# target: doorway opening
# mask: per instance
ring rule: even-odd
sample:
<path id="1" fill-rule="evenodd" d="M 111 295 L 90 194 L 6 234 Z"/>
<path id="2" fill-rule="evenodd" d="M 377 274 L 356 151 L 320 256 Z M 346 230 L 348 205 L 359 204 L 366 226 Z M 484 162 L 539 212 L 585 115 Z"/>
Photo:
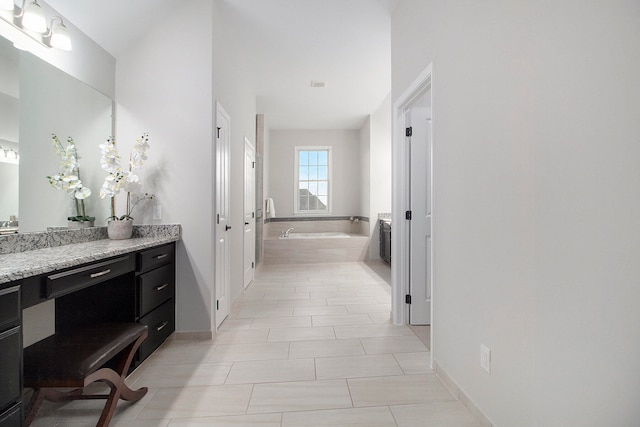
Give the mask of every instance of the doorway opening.
<path id="1" fill-rule="evenodd" d="M 392 266 L 392 302 L 393 320 L 395 324 L 433 325 L 433 301 L 434 275 L 433 262 L 434 258 L 433 243 L 433 158 L 432 103 L 432 65 L 429 65 L 395 102 L 393 110 L 393 184 L 392 219 L 394 226 L 394 237 L 392 241 L 392 252 L 394 256 Z M 429 347 L 433 356 L 433 330 L 431 330 Z"/>

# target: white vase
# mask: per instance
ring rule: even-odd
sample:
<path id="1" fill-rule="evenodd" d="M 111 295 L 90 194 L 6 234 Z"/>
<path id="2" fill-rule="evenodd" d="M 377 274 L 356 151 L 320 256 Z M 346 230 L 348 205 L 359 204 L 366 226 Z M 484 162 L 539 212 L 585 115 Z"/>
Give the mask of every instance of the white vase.
<path id="1" fill-rule="evenodd" d="M 128 219 L 124 220 L 115 220 L 117 221 L 109 220 L 107 223 L 107 231 L 109 239 L 118 240 L 127 239 L 132 236 L 133 226 L 133 221 Z"/>

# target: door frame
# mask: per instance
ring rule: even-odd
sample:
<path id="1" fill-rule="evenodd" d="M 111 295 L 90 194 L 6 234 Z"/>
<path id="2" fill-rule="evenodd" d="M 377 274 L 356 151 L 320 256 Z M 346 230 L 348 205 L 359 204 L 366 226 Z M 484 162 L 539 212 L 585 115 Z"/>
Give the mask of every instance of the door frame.
<path id="1" fill-rule="evenodd" d="M 219 186 L 218 177 L 219 172 L 218 167 L 218 143 L 219 138 L 218 129 L 221 127 L 217 117 L 222 116 L 227 121 L 229 129 L 224 134 L 229 138 L 228 153 L 228 157 L 225 165 L 227 169 L 226 197 L 230 197 L 230 171 L 231 141 L 230 137 L 231 125 L 231 118 L 222 105 L 216 100 L 215 108 L 214 145 L 213 150 L 214 178 L 212 187 L 214 195 L 213 200 L 213 213 L 212 217 L 213 233 L 212 249 L 213 259 L 212 265 L 213 269 L 213 291 L 211 292 L 212 330 L 216 331 L 226 317 L 230 311 L 230 276 L 231 272 L 230 253 L 228 259 L 223 259 L 224 265 L 222 269 L 218 263 L 218 241 L 223 231 L 221 230 L 217 219 L 219 214 L 218 197 L 219 197 L 218 190 Z M 217 306 L 219 298 L 218 292 L 219 278 L 219 271 L 226 269 L 227 274 L 225 286 L 226 300 L 222 303 L 224 304 L 223 311 L 227 313 L 223 318 L 220 318 L 219 311 Z M 227 228 L 227 244 L 231 244 Z M 227 208 L 230 210 L 230 202 L 229 199 Z M 230 217 L 225 219 L 230 222 Z"/>
<path id="2" fill-rule="evenodd" d="M 405 296 L 409 293 L 410 229 L 409 224 L 405 217 L 405 212 L 410 209 L 409 203 L 410 199 L 409 189 L 410 177 L 407 172 L 410 159 L 405 133 L 405 111 L 422 92 L 431 85 L 432 122 L 431 131 L 432 151 L 434 146 L 433 131 L 434 120 L 433 113 L 433 63 L 430 63 L 396 101 L 393 107 L 392 170 L 392 262 L 391 266 L 392 280 L 392 317 L 394 324 L 401 325 L 408 324 L 409 316 L 409 310 L 405 301 Z M 434 334 L 435 291 L 434 258 L 435 250 L 431 252 L 431 315 L 430 362 L 433 367 L 433 353 Z M 432 205 L 432 244 L 435 248 L 435 231 L 436 209 L 435 201 Z M 435 199 L 433 172 L 433 167 L 431 173 L 432 199 Z M 432 155 L 431 162 L 433 166 L 435 157 Z"/>
<path id="3" fill-rule="evenodd" d="M 246 279 L 244 274 L 247 269 L 247 265 L 245 265 L 246 239 L 244 235 L 247 229 L 243 228 L 243 289 L 246 289 L 250 283 L 255 279 L 255 272 L 256 258 L 255 254 L 256 226 L 256 205 L 255 201 L 256 189 L 256 149 L 252 142 L 245 136 L 244 139 L 244 182 L 243 221 L 246 221 L 247 205 L 248 185 L 253 185 L 253 194 L 252 201 L 253 203 L 252 216 L 251 220 L 253 220 L 251 242 L 253 243 L 251 252 L 252 256 L 252 272 L 251 281 L 244 283 Z M 247 176 L 248 175 L 247 156 L 251 152 L 253 163 L 252 167 L 253 173 L 253 178 L 251 182 L 248 181 Z"/>

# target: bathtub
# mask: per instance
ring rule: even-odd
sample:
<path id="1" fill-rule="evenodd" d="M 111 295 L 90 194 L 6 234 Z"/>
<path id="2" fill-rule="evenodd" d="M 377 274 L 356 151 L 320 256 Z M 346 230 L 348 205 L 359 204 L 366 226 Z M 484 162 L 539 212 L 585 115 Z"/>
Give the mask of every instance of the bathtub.
<path id="1" fill-rule="evenodd" d="M 291 232 L 287 238 L 282 236 L 278 238 L 283 239 L 314 239 L 337 238 L 348 238 L 352 237 L 348 234 L 343 232 L 315 232 L 309 233 L 305 232 L 301 233 L 297 233 Z"/>
<path id="2" fill-rule="evenodd" d="M 369 238 L 363 235 L 332 231 L 334 232 L 291 232 L 288 237 L 274 236 L 263 241 L 264 253 L 264 263 L 269 264 L 318 263 L 365 261 L 368 251 Z"/>

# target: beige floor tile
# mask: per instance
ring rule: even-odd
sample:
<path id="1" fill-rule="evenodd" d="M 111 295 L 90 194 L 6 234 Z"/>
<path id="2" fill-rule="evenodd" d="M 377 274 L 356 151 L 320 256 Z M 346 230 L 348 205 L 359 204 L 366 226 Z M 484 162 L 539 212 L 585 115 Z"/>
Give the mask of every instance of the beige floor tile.
<path id="1" fill-rule="evenodd" d="M 178 364 L 193 364 L 207 361 L 215 349 L 215 344 L 211 341 L 195 341 L 168 340 L 149 357 L 147 364 L 155 365 Z"/>
<path id="2" fill-rule="evenodd" d="M 299 307 L 294 309 L 293 316 L 330 316 L 345 315 L 349 314 L 344 306 L 322 306 L 320 307 Z"/>
<path id="3" fill-rule="evenodd" d="M 390 324 L 394 323 L 392 321 L 391 312 L 381 312 L 377 313 L 368 313 L 369 316 L 374 324 Z"/>
<path id="4" fill-rule="evenodd" d="M 368 304 L 378 304 L 379 302 L 373 297 L 358 297 L 354 296 L 354 297 L 327 298 L 327 305 L 347 305 Z"/>
<path id="5" fill-rule="evenodd" d="M 251 329 L 264 329 L 286 327 L 308 327 L 312 326 L 312 321 L 311 316 L 286 316 L 284 317 L 273 317 L 255 318 L 251 325 Z"/>
<path id="6" fill-rule="evenodd" d="M 168 427 L 170 420 L 166 419 L 164 420 L 141 420 L 119 421 L 113 421 L 108 425 L 111 427 Z M 64 422 L 56 423 L 54 427 L 94 427 L 98 420 L 97 416 L 95 421 L 79 422 Z M 33 423 L 30 427 L 51 427 L 53 424 L 43 424 Z"/>
<path id="7" fill-rule="evenodd" d="M 372 378 L 356 378 L 347 380 L 355 407 L 425 403 L 435 401 L 453 401 L 453 397 L 440 382 L 434 374 L 425 374 L 423 375 L 413 375 L 391 376 Z"/>
<path id="8" fill-rule="evenodd" d="M 430 352 L 419 352 L 415 353 L 395 353 L 394 356 L 398 362 L 404 373 L 408 375 L 429 373 L 433 373 L 433 370 L 429 367 L 430 361 Z"/>
<path id="9" fill-rule="evenodd" d="M 360 339 L 367 354 L 405 353 L 425 352 L 428 350 L 421 341 L 415 336 L 388 336 L 384 337 L 365 337 Z"/>
<path id="10" fill-rule="evenodd" d="M 300 341 L 290 343 L 290 348 L 289 357 L 293 359 L 298 358 L 323 357 L 365 355 L 364 350 L 359 339 L 354 339 L 340 340 L 330 339 L 326 340 Z"/>
<path id="11" fill-rule="evenodd" d="M 209 386 L 161 389 L 157 392 L 139 415 L 137 419 L 192 418 L 207 417 L 229 415 L 244 415 L 251 395 L 253 385 L 223 385 L 221 386 Z"/>
<path id="12" fill-rule="evenodd" d="M 245 415 L 237 416 L 215 417 L 173 420 L 169 423 L 168 427 L 249 427 L 281 427 L 281 414 L 261 414 L 257 415 Z"/>
<path id="13" fill-rule="evenodd" d="M 303 382 L 256 384 L 246 413 L 265 413 L 344 408 L 353 407 L 346 381 L 341 379 L 337 380 L 303 381 Z"/>
<path id="14" fill-rule="evenodd" d="M 370 313 L 391 313 L 391 303 L 384 303 L 382 304 L 361 304 L 347 305 L 346 307 L 350 314 Z"/>
<path id="15" fill-rule="evenodd" d="M 327 306 L 327 302 L 326 298 L 314 298 L 316 299 L 288 300 L 277 300 L 277 308 L 287 309 L 291 310 L 292 309 L 306 307 L 318 307 Z"/>
<path id="16" fill-rule="evenodd" d="M 235 314 L 235 318 L 248 318 L 267 317 L 288 316 L 292 315 L 293 311 L 293 307 L 283 307 L 278 305 L 275 307 L 251 308 L 242 308 Z"/>
<path id="17" fill-rule="evenodd" d="M 310 292 L 310 297 L 313 298 L 351 298 L 357 296 L 355 291 L 341 289 L 337 291 L 326 291 Z"/>
<path id="18" fill-rule="evenodd" d="M 227 384 L 243 384 L 293 381 L 315 380 L 315 365 L 313 359 L 287 359 L 283 360 L 251 361 L 233 363 L 233 365 L 226 381 Z"/>
<path id="19" fill-rule="evenodd" d="M 248 329 L 246 330 L 227 330 L 219 331 L 214 337 L 213 342 L 217 345 L 226 344 L 249 343 L 265 342 L 269 333 L 269 329 Z"/>
<path id="20" fill-rule="evenodd" d="M 219 332 L 227 330 L 249 329 L 252 322 L 254 318 L 233 318 L 227 317 L 223 322 L 218 330 Z"/>
<path id="21" fill-rule="evenodd" d="M 135 388 L 139 387 L 161 388 L 166 387 L 184 387 L 214 385 L 220 385 L 224 383 L 233 363 L 202 363 L 198 364 L 186 364 L 180 365 L 176 364 L 168 366 L 162 365 L 149 366 L 136 381 L 132 384 Z"/>
<path id="22" fill-rule="evenodd" d="M 480 427 L 481 425 L 477 422 L 460 402 L 454 401 L 450 402 L 439 402 L 427 403 L 416 405 L 396 406 L 392 406 L 391 410 L 398 424 L 398 427 L 421 427 L 425 426 L 434 427 Z"/>
<path id="23" fill-rule="evenodd" d="M 408 329 L 401 326 L 383 324 L 377 325 L 343 326 L 338 326 L 334 327 L 337 339 L 356 338 L 374 337 L 395 336 L 405 336 Z"/>
<path id="24" fill-rule="evenodd" d="M 371 318 L 366 314 L 350 314 L 348 315 L 326 315 L 328 316 L 321 315 L 313 316 L 312 320 L 313 326 L 329 326 L 352 325 L 357 325 L 372 324 Z"/>
<path id="25" fill-rule="evenodd" d="M 285 342 L 280 342 L 276 343 L 255 343 L 241 344 L 219 345 L 210 357 L 209 362 L 231 362 L 242 361 L 265 360 L 284 359 L 288 358 L 289 350 L 289 343 Z"/>
<path id="26" fill-rule="evenodd" d="M 286 290 L 266 292 L 263 299 L 264 301 L 277 300 L 293 300 L 310 299 L 310 292 L 298 292 L 294 289 L 286 289 Z"/>
<path id="27" fill-rule="evenodd" d="M 316 358 L 316 374 L 318 379 L 350 378 L 365 377 L 372 377 L 394 375 L 402 375 L 403 372 L 393 355 L 387 354 L 383 355 L 375 355 L 353 356 Z"/>
<path id="28" fill-rule="evenodd" d="M 282 423 L 282 427 L 397 427 L 396 423 L 388 407 L 384 406 L 383 407 L 361 408 L 354 408 L 329 410 L 294 412 L 287 412 L 283 414 Z"/>
<path id="29" fill-rule="evenodd" d="M 269 342 L 292 341 L 319 340 L 320 339 L 335 339 L 334 328 L 330 327 L 309 327 L 307 328 L 275 328 L 270 330 L 267 340 Z"/>

